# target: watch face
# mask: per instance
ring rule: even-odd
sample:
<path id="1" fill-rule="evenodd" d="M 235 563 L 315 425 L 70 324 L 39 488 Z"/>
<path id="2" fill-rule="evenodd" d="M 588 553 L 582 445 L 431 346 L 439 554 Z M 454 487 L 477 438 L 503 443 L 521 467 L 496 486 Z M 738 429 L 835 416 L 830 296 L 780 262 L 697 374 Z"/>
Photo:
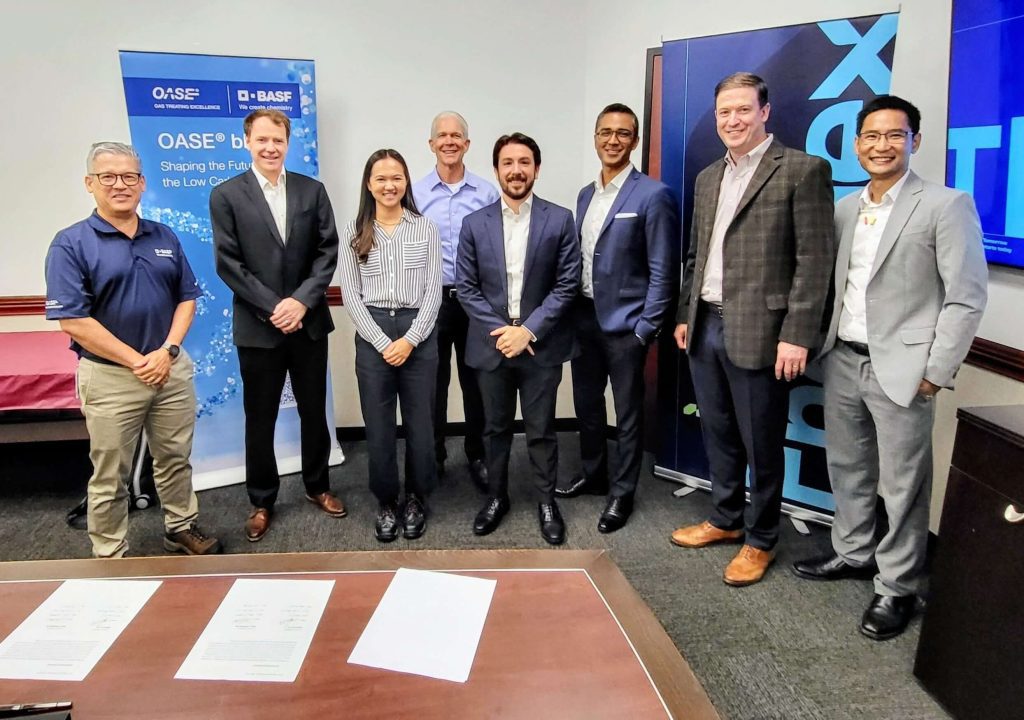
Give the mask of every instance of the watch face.
<path id="1" fill-rule="evenodd" d="M 180 346 L 171 344 L 167 346 L 167 349 L 171 358 L 177 358 L 180 352 Z"/>

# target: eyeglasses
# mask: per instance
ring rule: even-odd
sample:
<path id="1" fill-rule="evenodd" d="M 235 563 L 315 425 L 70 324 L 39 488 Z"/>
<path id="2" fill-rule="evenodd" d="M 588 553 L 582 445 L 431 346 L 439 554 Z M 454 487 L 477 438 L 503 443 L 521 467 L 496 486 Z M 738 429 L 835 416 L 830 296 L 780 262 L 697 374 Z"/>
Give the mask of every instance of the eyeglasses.
<path id="1" fill-rule="evenodd" d="M 91 176 L 96 177 L 100 185 L 107 187 L 114 186 L 119 177 L 125 186 L 134 186 L 138 184 L 143 176 L 141 173 L 129 172 L 131 173 L 102 173 L 98 174 L 94 173 L 90 173 Z"/>
<path id="2" fill-rule="evenodd" d="M 630 141 L 634 136 L 633 131 L 626 129 L 613 130 L 608 128 L 604 128 L 597 131 L 596 136 L 603 140 L 609 140 L 613 135 L 622 141 Z"/>
<path id="3" fill-rule="evenodd" d="M 905 143 L 908 136 L 912 135 L 913 131 L 899 130 L 895 130 L 882 133 L 871 131 L 858 134 L 859 139 L 864 143 L 868 145 L 875 145 L 884 137 L 890 145 L 901 145 Z"/>

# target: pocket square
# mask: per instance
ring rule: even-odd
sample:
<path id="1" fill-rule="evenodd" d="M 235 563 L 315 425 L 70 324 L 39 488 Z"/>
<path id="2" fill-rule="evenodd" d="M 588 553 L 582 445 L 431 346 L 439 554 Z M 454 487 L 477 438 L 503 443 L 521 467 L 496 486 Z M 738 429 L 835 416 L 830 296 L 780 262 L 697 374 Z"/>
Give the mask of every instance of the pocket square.
<path id="1" fill-rule="evenodd" d="M 625 219 L 634 218 L 638 217 L 637 213 L 631 212 L 621 212 L 614 215 L 614 219 Z"/>

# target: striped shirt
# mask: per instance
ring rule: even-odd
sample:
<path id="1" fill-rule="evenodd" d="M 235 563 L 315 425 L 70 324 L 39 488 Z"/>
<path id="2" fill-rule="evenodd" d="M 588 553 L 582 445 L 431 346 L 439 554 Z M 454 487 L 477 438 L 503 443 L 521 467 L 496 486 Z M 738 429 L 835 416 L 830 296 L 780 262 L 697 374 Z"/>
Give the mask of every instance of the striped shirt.
<path id="1" fill-rule="evenodd" d="M 419 312 L 404 338 L 415 347 L 419 345 L 433 330 L 441 300 L 441 248 L 439 235 L 435 225 L 428 218 L 413 214 L 406 210 L 393 234 L 389 235 L 375 222 L 374 244 L 365 263 L 359 264 L 355 253 L 345 242 L 339 255 L 338 268 L 344 304 L 360 336 L 382 353 L 392 342 L 367 311 L 367 306 L 391 309 L 418 308 Z M 355 234 L 355 221 L 350 221 L 342 237 L 349 242 Z"/>

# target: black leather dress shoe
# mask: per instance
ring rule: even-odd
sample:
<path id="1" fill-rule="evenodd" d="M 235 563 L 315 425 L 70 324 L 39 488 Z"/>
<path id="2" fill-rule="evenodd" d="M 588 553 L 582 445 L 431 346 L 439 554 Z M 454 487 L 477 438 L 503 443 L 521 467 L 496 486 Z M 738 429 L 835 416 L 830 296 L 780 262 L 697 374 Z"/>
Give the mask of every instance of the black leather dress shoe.
<path id="1" fill-rule="evenodd" d="M 544 540 L 550 544 L 554 545 L 558 545 L 563 543 L 565 539 L 565 526 L 558 507 L 554 501 L 550 503 L 540 503 L 538 507 L 541 533 Z"/>
<path id="2" fill-rule="evenodd" d="M 477 488 L 485 492 L 489 491 L 488 480 L 488 472 L 485 462 L 481 459 L 476 459 L 469 462 L 469 472 L 472 479 Z"/>
<path id="3" fill-rule="evenodd" d="M 386 543 L 394 541 L 397 537 L 399 529 L 399 524 L 397 515 L 395 505 L 391 503 L 382 503 L 379 507 L 376 520 L 375 529 L 375 534 L 376 538 L 379 542 Z"/>
<path id="4" fill-rule="evenodd" d="M 508 511 L 511 506 L 507 497 L 500 498 L 491 498 L 481 511 L 477 515 L 474 521 L 473 528 L 474 534 L 481 536 L 489 534 L 495 530 L 500 524 L 501 520 Z"/>
<path id="5" fill-rule="evenodd" d="M 403 534 L 406 539 L 416 539 L 422 536 L 425 530 L 425 514 L 424 507 L 421 500 L 414 494 L 408 494 L 406 500 L 403 516 Z"/>
<path id="6" fill-rule="evenodd" d="M 794 574 L 801 578 L 822 581 L 828 581 L 854 578 L 859 579 L 870 579 L 877 573 L 877 568 L 873 563 L 867 566 L 859 567 L 848 564 L 840 556 L 833 552 L 826 555 L 806 559 L 795 562 L 792 567 Z"/>
<path id="7" fill-rule="evenodd" d="M 607 495 L 608 491 L 607 483 L 601 483 L 590 480 L 581 474 L 574 477 L 568 486 L 563 488 L 556 487 L 555 492 L 556 497 L 563 498 L 571 498 L 586 494 L 593 495 Z"/>
<path id="8" fill-rule="evenodd" d="M 894 638 L 903 633 L 914 613 L 916 602 L 916 596 L 886 596 L 875 594 L 863 616 L 860 626 L 860 632 L 871 639 L 880 641 Z"/>
<path id="9" fill-rule="evenodd" d="M 598 521 L 598 532 L 606 534 L 615 532 L 624 526 L 631 514 L 633 507 L 633 495 L 627 495 L 628 496 L 614 497 L 610 498 Z"/>

